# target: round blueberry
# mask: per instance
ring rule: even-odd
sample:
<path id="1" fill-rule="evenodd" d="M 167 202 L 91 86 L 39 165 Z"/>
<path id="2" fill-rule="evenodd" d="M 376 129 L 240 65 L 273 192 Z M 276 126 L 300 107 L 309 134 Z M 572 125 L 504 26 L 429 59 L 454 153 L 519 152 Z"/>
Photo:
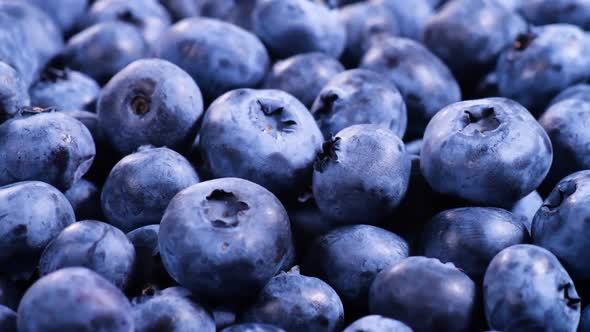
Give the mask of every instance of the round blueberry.
<path id="1" fill-rule="evenodd" d="M 357 332 L 361 331 L 366 332 L 413 332 L 413 330 L 405 324 L 397 320 L 377 315 L 371 315 L 360 318 L 347 327 L 343 332 Z"/>

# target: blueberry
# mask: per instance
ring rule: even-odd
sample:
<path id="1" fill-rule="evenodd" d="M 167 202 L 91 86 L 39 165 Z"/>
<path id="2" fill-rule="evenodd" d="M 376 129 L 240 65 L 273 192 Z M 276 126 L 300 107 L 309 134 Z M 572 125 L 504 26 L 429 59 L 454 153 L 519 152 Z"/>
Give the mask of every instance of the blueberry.
<path id="1" fill-rule="evenodd" d="M 451 262 L 474 280 L 482 280 L 489 263 L 498 252 L 512 245 L 530 242 L 530 236 L 521 218 L 503 209 L 493 208 L 468 207 L 448 210 L 437 214 L 424 229 L 422 249 L 424 256 L 436 258 L 444 262 Z"/>
<path id="2" fill-rule="evenodd" d="M 118 0 L 99 0 L 94 2 L 87 12 L 83 20 L 85 28 L 100 22 L 115 21 L 120 21 L 128 23 L 138 28 L 148 44 L 154 44 L 166 30 L 171 23 L 171 19 L 165 8 L 156 0 L 136 0 L 132 1 Z"/>
<path id="3" fill-rule="evenodd" d="M 292 194 L 300 187 L 308 183 L 313 162 L 321 147 L 322 135 L 309 111 L 293 96 L 278 90 L 263 90 L 239 89 L 227 93 L 215 101 L 206 112 L 200 131 L 199 145 L 204 166 L 215 178 L 224 177 L 240 177 L 261 185 L 278 195 Z"/>
<path id="4" fill-rule="evenodd" d="M 72 30 L 80 17 L 84 14 L 88 6 L 89 0 L 54 0 L 50 1 L 42 0 L 27 0 L 28 2 L 33 4 L 42 10 L 53 19 L 62 32 L 68 32 Z"/>
<path id="5" fill-rule="evenodd" d="M 574 98 L 560 101 L 550 106 L 540 117 L 539 122 L 548 134 L 553 146 L 555 160 L 544 183 L 544 187 L 552 188 L 556 183 L 564 177 L 574 172 L 590 168 L 590 133 L 587 129 L 587 123 L 590 123 L 590 100 L 585 100 Z"/>
<path id="6" fill-rule="evenodd" d="M 4 216 L 0 225 L 0 273 L 12 279 L 28 279 L 35 270 L 42 252 L 46 245 L 60 233 L 64 228 L 75 222 L 74 212 L 65 196 L 53 187 L 43 182 L 31 181 L 24 181 L 0 187 L 0 216 Z"/>
<path id="7" fill-rule="evenodd" d="M 554 0 L 550 1 L 536 0 L 527 0 L 522 2 L 519 8 L 520 13 L 531 23 L 535 25 L 544 25 L 554 23 L 568 23 L 576 25 L 584 29 L 590 29 L 590 3 L 585 0 Z"/>
<path id="8" fill-rule="evenodd" d="M 99 83 L 104 84 L 114 75 L 130 63 L 147 55 L 148 48 L 141 34 L 133 25 L 118 21 L 109 21 L 93 25 L 71 37 L 60 54 L 52 60 L 52 64 L 59 67 L 68 67 L 81 72 L 91 77 Z"/>
<path id="9" fill-rule="evenodd" d="M 102 218 L 102 214 L 100 196 L 100 189 L 93 183 L 85 179 L 81 179 L 76 182 L 68 190 L 64 192 L 64 194 L 72 206 L 74 210 L 77 220 L 96 219 Z"/>
<path id="10" fill-rule="evenodd" d="M 361 59 L 364 53 L 373 43 L 377 42 L 385 36 L 394 36 L 399 34 L 400 28 L 394 14 L 386 7 L 383 4 L 363 1 L 354 4 L 343 6 L 338 12 L 340 19 L 343 23 L 346 29 L 346 47 L 342 57 L 344 62 L 349 66 L 356 66 Z"/>
<path id="11" fill-rule="evenodd" d="M 371 314 L 377 314 L 397 319 L 405 323 L 417 332 L 438 330 L 451 331 L 469 331 L 475 307 L 475 283 L 451 264 L 443 264 L 436 259 L 421 257 L 409 257 L 379 273 L 372 284 L 369 293 L 369 305 Z"/>
<path id="12" fill-rule="evenodd" d="M 0 61 L 0 123 L 16 115 L 20 109 L 30 105 L 30 98 L 28 92 L 28 88 L 18 72 L 14 68 L 7 64 Z"/>
<path id="13" fill-rule="evenodd" d="M 338 221 L 342 224 L 361 223 L 375 224 L 388 217 L 402 200 L 407 189 L 411 168 L 411 163 L 406 153 L 402 141 L 390 130 L 373 125 L 354 125 L 343 130 L 334 137 L 326 141 L 323 146 L 323 150 L 314 166 L 313 181 L 313 191 L 314 197 L 322 214 L 328 218 Z"/>
<path id="14" fill-rule="evenodd" d="M 162 219 L 159 233 L 160 249 L 164 265 L 172 277 L 183 286 L 200 295 L 222 299 L 231 298 L 236 301 L 256 294 L 280 268 L 291 249 L 292 243 L 287 213 L 276 197 L 262 187 L 246 180 L 234 178 L 224 178 L 200 183 L 183 190 L 172 199 Z"/>
<path id="15" fill-rule="evenodd" d="M 360 67 L 382 73 L 387 76 L 394 85 L 398 88 L 405 100 L 408 110 L 408 138 L 414 139 L 421 137 L 425 127 L 432 116 L 442 108 L 461 99 L 460 88 L 446 65 L 421 44 L 408 39 L 389 37 L 371 47 L 364 56 L 361 62 Z"/>
<path id="16" fill-rule="evenodd" d="M 519 200 L 512 206 L 510 211 L 514 214 L 521 217 L 525 223 L 526 227 L 530 234 L 532 222 L 535 215 L 538 210 L 543 204 L 543 200 L 537 191 L 534 191 Z"/>
<path id="17" fill-rule="evenodd" d="M 226 328 L 220 332 L 284 332 L 286 331 L 273 325 L 266 324 L 250 323 L 245 323 L 243 324 L 233 325 Z"/>
<path id="18" fill-rule="evenodd" d="M 119 288 L 123 288 L 129 279 L 135 258 L 135 249 L 123 232 L 108 224 L 92 220 L 83 220 L 75 223 L 65 228 L 44 250 L 39 263 L 39 272 L 42 277 L 65 267 L 82 266 L 91 269 L 99 274 Z"/>
<path id="19" fill-rule="evenodd" d="M 48 66 L 41 75 L 41 79 L 32 86 L 29 91 L 32 104 L 37 107 L 54 107 L 63 111 L 68 110 L 79 110 L 87 108 L 92 109 L 94 104 L 100 93 L 100 87 L 92 78 L 82 73 L 64 68 L 59 68 Z"/>
<path id="20" fill-rule="evenodd" d="M 194 138 L 198 121 L 203 112 L 203 103 L 200 89 L 186 72 L 170 62 L 159 59 L 142 59 L 129 64 L 112 78 L 102 91 L 98 104 L 98 113 L 101 129 L 115 148 L 123 154 L 128 154 L 137 149 L 140 145 L 151 144 L 157 146 L 167 146 L 173 149 L 185 149 Z"/>
<path id="21" fill-rule="evenodd" d="M 0 330 L 4 332 L 17 332 L 17 314 L 11 309 L 7 307 L 0 305 Z"/>
<path id="22" fill-rule="evenodd" d="M 534 218 L 532 226 L 532 235 L 533 243 L 550 251 L 557 256 L 574 279 L 590 279 L 590 264 L 585 260 L 580 258 L 583 253 L 590 249 L 590 228 L 588 224 L 590 217 L 590 209 L 588 205 L 590 201 L 590 171 L 586 170 L 569 175 L 560 181 L 546 199 Z"/>
<path id="23" fill-rule="evenodd" d="M 432 0 L 414 0 L 410 6 L 407 2 L 396 0 L 376 0 L 375 3 L 380 3 L 384 5 L 392 12 L 398 23 L 400 30 L 400 36 L 413 39 L 420 42 L 423 38 L 425 26 L 430 18 L 434 13 L 434 9 L 431 3 Z"/>
<path id="24" fill-rule="evenodd" d="M 210 102 L 227 91 L 238 88 L 256 87 L 264 78 L 268 69 L 270 61 L 267 51 L 261 41 L 254 35 L 234 25 L 213 19 L 199 18 L 190 18 L 181 21 L 172 26 L 162 37 L 155 47 L 154 54 L 158 57 L 172 62 L 179 66 L 192 76 L 201 89 L 206 101 Z"/>
<path id="25" fill-rule="evenodd" d="M 75 267 L 62 269 L 39 279 L 26 293 L 19 307 L 18 314 L 18 332 L 68 332 L 91 331 L 129 332 L 134 331 L 132 309 L 130 304 L 121 291 L 99 275 L 92 271 L 85 268 Z"/>
<path id="26" fill-rule="evenodd" d="M 371 315 L 360 318 L 347 327 L 343 332 L 356 332 L 360 331 L 367 332 L 413 332 L 412 329 L 402 322 L 389 318 L 377 315 Z"/>
<path id="27" fill-rule="evenodd" d="M 580 299 L 577 294 L 576 289 L 570 277 L 554 255 L 542 248 L 532 245 L 522 244 L 506 248 L 494 257 L 486 272 L 483 286 L 485 311 L 490 328 L 502 331 L 575 331 L 580 317 Z"/>
<path id="28" fill-rule="evenodd" d="M 179 296 L 157 295 L 145 298 L 133 306 L 133 314 L 135 325 L 135 332 L 165 331 L 168 332 L 216 332 L 215 323 L 209 314 L 200 306 L 196 304 L 189 299 Z"/>
<path id="29" fill-rule="evenodd" d="M 407 123 L 407 115 L 406 106 L 399 91 L 385 76 L 365 69 L 354 69 L 335 75 L 321 90 L 315 101 L 311 110 L 325 137 L 329 137 L 350 126 L 357 124 L 373 124 L 390 129 L 400 138 L 404 136 Z"/>
<path id="30" fill-rule="evenodd" d="M 275 325 L 287 331 L 304 331 L 325 332 L 340 331 L 344 322 L 344 314 L 342 302 L 335 291 L 327 284 L 319 279 L 302 275 L 296 269 L 289 272 L 280 274 L 272 278 L 260 293 L 256 302 L 244 312 L 243 321 L 248 322 L 255 322 Z"/>
<path id="31" fill-rule="evenodd" d="M 34 108 L 27 108 L 22 110 L 20 115 L 0 125 L 0 152 L 0 184 L 9 184 L 17 181 L 32 180 L 44 181 L 62 190 L 66 190 L 85 174 L 92 164 L 95 154 L 95 146 L 91 135 L 87 128 L 79 121 L 67 115 L 49 110 Z"/>
<path id="32" fill-rule="evenodd" d="M 513 42 L 518 34 L 525 32 L 526 28 L 526 23 L 520 16 L 501 5 L 494 0 L 452 0 L 431 18 L 425 30 L 424 43 L 451 68 L 456 77 L 465 82 L 474 82 L 494 67 L 497 58 L 501 51 Z"/>
<path id="33" fill-rule="evenodd" d="M 504 50 L 499 57 L 496 69 L 499 91 L 502 96 L 516 100 L 534 113 L 539 113 L 549 102 L 558 93 L 569 86 L 590 77 L 590 40 L 584 31 L 575 26 L 564 24 L 556 24 L 539 27 L 532 27 L 528 32 L 518 35 L 514 41 L 512 47 Z"/>
<path id="34" fill-rule="evenodd" d="M 369 288 L 376 275 L 382 270 L 408 257 L 408 245 L 404 240 L 395 234 L 373 226 L 365 225 L 355 225 L 335 229 L 315 240 L 314 244 L 309 249 L 304 266 L 304 272 L 317 276 L 332 286 L 340 296 L 347 308 L 358 308 L 363 309 L 367 306 Z"/>
<path id="35" fill-rule="evenodd" d="M 552 162 L 552 149 L 550 140 L 542 128 L 525 108 L 513 101 L 503 98 L 489 98 L 455 103 L 447 106 L 432 119 L 425 132 L 421 156 L 421 169 L 424 176 L 433 189 L 439 192 L 456 196 L 468 201 L 479 204 L 509 207 L 538 187 L 546 175 Z"/>
<path id="36" fill-rule="evenodd" d="M 320 4 L 307 0 L 265 0 L 258 1 L 252 14 L 253 18 L 252 29 L 267 46 L 271 54 L 279 58 L 286 58 L 298 54 L 312 52 L 323 52 L 335 58 L 339 58 L 343 51 L 346 43 L 346 30 L 338 18 L 337 13 Z"/>
<path id="37" fill-rule="evenodd" d="M 551 105 L 555 104 L 561 101 L 568 99 L 579 99 L 590 102 L 590 84 L 586 84 L 582 83 L 583 84 L 578 84 L 571 86 L 566 89 L 562 91 L 551 101 Z"/>
<path id="38" fill-rule="evenodd" d="M 319 94 L 322 88 L 335 76 L 340 72 L 344 71 L 344 67 L 335 59 L 325 54 L 316 52 L 297 55 L 275 63 L 268 75 L 264 83 L 264 88 L 282 90 L 292 95 L 298 99 L 307 107 L 311 107 L 314 101 Z"/>

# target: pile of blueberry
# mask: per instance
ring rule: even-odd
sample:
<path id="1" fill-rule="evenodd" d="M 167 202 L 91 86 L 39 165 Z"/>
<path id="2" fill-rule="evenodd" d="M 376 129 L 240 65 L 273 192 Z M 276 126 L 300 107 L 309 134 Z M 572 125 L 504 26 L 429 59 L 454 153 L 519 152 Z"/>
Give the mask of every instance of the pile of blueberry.
<path id="1" fill-rule="evenodd" d="M 590 0 L 0 0 L 0 332 L 483 332 L 590 332 L 590 57 Z"/>

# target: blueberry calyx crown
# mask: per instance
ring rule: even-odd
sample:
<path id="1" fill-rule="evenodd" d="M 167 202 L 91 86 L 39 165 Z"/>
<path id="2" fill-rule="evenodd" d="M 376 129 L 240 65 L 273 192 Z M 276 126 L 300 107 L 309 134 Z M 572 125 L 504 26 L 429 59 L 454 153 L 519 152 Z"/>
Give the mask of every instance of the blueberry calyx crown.
<path id="1" fill-rule="evenodd" d="M 332 136 L 331 138 L 326 141 L 322 144 L 322 151 L 318 155 L 314 164 L 314 169 L 320 173 L 324 171 L 327 166 L 330 162 L 337 162 L 338 158 L 337 151 L 339 151 L 340 141 L 341 141 L 340 137 L 336 137 Z"/>
<path id="2" fill-rule="evenodd" d="M 492 131 L 496 129 L 500 126 L 501 122 L 498 119 L 494 107 L 484 107 L 482 108 L 472 109 L 464 111 L 465 118 L 464 119 L 464 123 L 465 125 L 462 131 L 463 131 L 469 134 L 477 133 L 484 134 Z"/>
<path id="3" fill-rule="evenodd" d="M 513 44 L 513 49 L 517 51 L 524 51 L 532 42 L 535 38 L 537 36 L 530 32 L 526 32 L 528 33 L 522 33 L 517 36 Z"/>
<path id="4" fill-rule="evenodd" d="M 149 99 L 145 97 L 140 95 L 141 96 L 135 96 L 131 101 L 131 108 L 133 112 L 137 115 L 141 116 L 146 114 L 149 112 L 150 108 L 150 103 Z"/>
<path id="5" fill-rule="evenodd" d="M 209 219 L 212 225 L 219 228 L 227 228 L 239 226 L 239 221 L 238 217 L 245 211 L 250 209 L 248 204 L 239 200 L 235 194 L 221 189 L 216 189 L 209 194 L 204 202 L 204 210 L 205 214 Z"/>
<path id="6" fill-rule="evenodd" d="M 21 116 L 27 116 L 39 114 L 44 113 L 48 113 L 56 111 L 56 107 L 49 107 L 45 108 L 37 107 L 25 106 L 20 109 L 19 112 Z"/>
<path id="7" fill-rule="evenodd" d="M 134 14 L 131 10 L 125 10 L 118 14 L 117 17 L 119 20 L 136 26 L 141 26 L 143 25 L 143 21 L 135 15 Z"/>
<path id="8" fill-rule="evenodd" d="M 266 130 L 271 131 L 275 129 L 279 131 L 289 131 L 290 128 L 298 124 L 292 119 L 285 118 L 285 107 L 281 106 L 276 107 L 271 104 L 273 103 L 264 103 L 257 99 L 257 103 L 260 109 L 265 116 L 267 121 L 265 128 Z"/>
<path id="9" fill-rule="evenodd" d="M 327 92 L 329 93 L 322 94 L 320 97 L 320 103 L 321 101 L 320 107 L 318 107 L 315 113 L 319 115 L 325 115 L 331 112 L 332 109 L 335 102 L 339 97 L 337 93 L 333 92 Z"/>
<path id="10" fill-rule="evenodd" d="M 572 296 L 572 294 L 570 294 L 570 289 L 572 288 L 572 284 L 568 282 L 559 286 L 559 291 L 563 290 L 564 294 L 564 298 L 566 301 L 567 306 L 571 308 L 577 308 L 578 306 L 581 302 L 581 298 L 577 296 Z"/>

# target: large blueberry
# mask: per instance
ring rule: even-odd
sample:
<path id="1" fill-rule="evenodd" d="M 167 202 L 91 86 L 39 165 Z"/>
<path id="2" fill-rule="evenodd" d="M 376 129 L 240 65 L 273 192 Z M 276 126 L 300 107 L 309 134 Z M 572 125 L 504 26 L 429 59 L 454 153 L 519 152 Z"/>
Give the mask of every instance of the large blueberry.
<path id="1" fill-rule="evenodd" d="M 434 9 L 431 3 L 432 0 L 413 0 L 410 6 L 406 1 L 392 0 L 376 0 L 375 3 L 379 3 L 385 5 L 391 12 L 394 16 L 400 29 L 400 35 L 406 38 L 410 38 L 420 42 L 423 38 L 424 30 L 429 19 L 434 13 Z"/>
<path id="2" fill-rule="evenodd" d="M 552 149 L 550 140 L 543 129 L 526 109 L 516 102 L 503 98 L 488 98 L 460 102 L 449 105 L 439 112 L 430 122 L 425 132 L 421 154 L 421 169 L 424 176 L 433 189 L 441 193 L 450 194 L 477 204 L 510 207 L 518 200 L 537 188 L 548 172 L 552 161 Z"/>
<path id="3" fill-rule="evenodd" d="M 361 331 L 366 332 L 413 332 L 413 330 L 405 324 L 397 320 L 377 315 L 371 315 L 360 318 L 347 327 L 343 332 L 357 332 Z"/>
<path id="4" fill-rule="evenodd" d="M 252 323 L 242 323 L 244 324 L 233 325 L 225 328 L 220 332 L 286 332 L 282 329 L 273 325 L 266 324 Z"/>
<path id="5" fill-rule="evenodd" d="M 88 268 L 98 273 L 119 288 L 123 288 L 129 280 L 135 258 L 135 249 L 123 232 L 108 224 L 92 220 L 83 220 L 75 223 L 65 228 L 44 250 L 39 263 L 39 272 L 41 276 L 66 267 L 81 266 Z"/>
<path id="6" fill-rule="evenodd" d="M 280 274 L 271 279 L 259 294 L 256 302 L 246 310 L 243 316 L 243 321 L 250 322 L 266 323 L 278 326 L 288 331 L 338 332 L 343 327 L 344 319 L 344 312 L 343 305 L 337 294 L 328 284 L 317 278 L 301 275 L 296 268 L 289 272 Z"/>
<path id="7" fill-rule="evenodd" d="M 323 52 L 337 59 L 342 53 L 346 43 L 346 31 L 339 19 L 336 11 L 332 11 L 323 5 L 307 0 L 263 0 L 258 1 L 253 12 L 253 30 L 267 46 L 271 54 L 279 58 L 284 58 L 303 53 L 314 52 Z"/>
<path id="8" fill-rule="evenodd" d="M 530 234 L 533 219 L 536 213 L 543 204 L 543 200 L 537 191 L 534 191 L 517 201 L 511 208 L 510 211 L 514 214 L 521 217 L 525 223 L 526 227 Z"/>
<path id="9" fill-rule="evenodd" d="M 590 77 L 590 39 L 586 33 L 576 26 L 565 24 L 554 24 L 540 27 L 532 27 L 527 32 L 517 36 L 512 47 L 505 49 L 499 57 L 496 69 L 499 91 L 502 96 L 516 100 L 534 113 L 539 113 L 557 93 L 573 84 L 584 80 Z"/>
<path id="10" fill-rule="evenodd" d="M 148 48 L 140 32 L 133 25 L 118 21 L 108 21 L 93 25 L 71 37 L 60 54 L 52 60 L 53 64 L 64 67 L 66 66 L 90 76 L 101 84 L 105 83 L 114 75 L 130 63 L 147 55 Z"/>
<path id="11" fill-rule="evenodd" d="M 231 298 L 235 301 L 256 294 L 280 268 L 292 248 L 291 232 L 287 213 L 277 198 L 264 188 L 251 182 L 235 178 L 225 178 L 203 182 L 192 186 L 178 193 L 171 201 L 162 219 L 159 235 L 160 252 L 166 269 L 174 279 L 197 294 L 218 298 Z"/>
<path id="12" fill-rule="evenodd" d="M 407 124 L 407 116 L 406 106 L 399 91 L 385 76 L 366 69 L 352 69 L 334 76 L 322 89 L 312 107 L 311 111 L 324 135 L 327 138 L 350 126 L 358 124 L 372 124 L 390 129 L 401 139 L 404 135 Z"/>
<path id="13" fill-rule="evenodd" d="M 37 180 L 46 182 L 62 190 L 67 189 L 85 174 L 92 164 L 95 154 L 95 144 L 89 131 L 81 122 L 67 115 L 49 110 L 34 108 L 27 108 L 22 110 L 20 115 L 0 125 L 0 184 L 6 184 L 26 180 Z"/>
<path id="14" fill-rule="evenodd" d="M 17 314 L 11 309 L 2 305 L 0 305 L 0 330 L 4 332 L 17 332 Z"/>
<path id="15" fill-rule="evenodd" d="M 143 59 L 131 63 L 114 76 L 103 89 L 98 104 L 98 113 L 101 129 L 114 147 L 123 154 L 128 154 L 135 150 L 142 145 L 149 144 L 157 146 L 167 146 L 173 149 L 185 149 L 194 138 L 198 121 L 203 112 L 203 102 L 200 90 L 191 77 L 179 67 L 167 61 L 159 59 Z"/>
<path id="16" fill-rule="evenodd" d="M 461 99 L 461 93 L 458 85 L 450 71 L 443 62 L 422 45 L 409 39 L 391 37 L 385 39 L 371 47 L 364 56 L 360 66 L 386 75 L 399 90 L 404 98 L 408 111 L 408 138 L 420 138 L 429 120 L 442 108 Z"/>
<path id="17" fill-rule="evenodd" d="M 92 331 L 127 332 L 134 332 L 134 326 L 131 305 L 122 292 L 102 277 L 89 269 L 78 267 L 62 269 L 39 279 L 26 293 L 19 307 L 18 314 L 18 332 L 69 332 Z"/>
<path id="18" fill-rule="evenodd" d="M 314 52 L 314 53 L 299 54 L 281 61 L 275 62 L 264 83 L 264 88 L 282 90 L 294 96 L 307 107 L 311 107 L 314 101 L 324 86 L 335 76 L 340 72 L 344 71 L 344 67 L 335 59 L 323 53 Z"/>
<path id="19" fill-rule="evenodd" d="M 103 211 L 108 221 L 123 231 L 130 231 L 142 226 L 159 223 L 169 202 L 178 192 L 199 182 L 199 178 L 192 166 L 183 156 L 167 148 L 155 148 L 146 146 L 140 148 L 138 152 L 126 156 L 114 166 L 105 183 L 101 195 L 101 199 Z"/>
<path id="20" fill-rule="evenodd" d="M 154 44 L 160 37 L 171 23 L 171 19 L 165 8 L 156 0 L 135 0 L 131 1 L 121 0 L 99 0 L 94 2 L 87 12 L 83 22 L 86 27 L 100 22 L 113 21 L 120 21 L 128 23 L 140 29 L 141 33 L 148 44 Z"/>
<path id="21" fill-rule="evenodd" d="M 270 61 L 267 51 L 261 41 L 254 35 L 234 25 L 213 19 L 199 18 L 190 18 L 181 21 L 172 26 L 163 36 L 160 41 L 155 47 L 154 53 L 157 57 L 165 59 L 179 66 L 192 76 L 201 89 L 206 101 L 210 102 L 227 91 L 238 88 L 256 87 L 264 78 L 268 69 Z"/>
<path id="22" fill-rule="evenodd" d="M 435 15 L 430 20 L 425 30 L 424 43 L 449 66 L 457 78 L 465 82 L 474 82 L 481 76 L 492 69 L 500 52 L 507 46 L 511 44 L 518 34 L 526 31 L 526 23 L 519 15 L 499 4 L 494 0 L 455 0 L 449 2 Z"/>
<path id="23" fill-rule="evenodd" d="M 581 301 L 577 294 L 576 289 L 570 277 L 554 255 L 542 248 L 532 245 L 522 244 L 506 248 L 494 257 L 486 272 L 483 285 L 484 304 L 486 317 L 490 327 L 500 331 L 576 331 L 580 314 Z"/>
<path id="24" fill-rule="evenodd" d="M 313 195 L 322 214 L 343 224 L 358 223 L 376 224 L 389 216 L 402 200 L 407 190 L 411 167 L 411 163 L 401 140 L 391 130 L 372 125 L 354 125 L 343 130 L 325 142 L 314 166 L 313 179 Z"/>
<path id="25" fill-rule="evenodd" d="M 364 309 L 367 305 L 369 288 L 376 275 L 382 270 L 408 257 L 409 249 L 406 241 L 395 234 L 374 226 L 364 225 L 355 225 L 335 229 L 315 240 L 314 244 L 309 248 L 304 266 L 304 272 L 317 276 L 332 286 L 340 296 L 347 306 Z"/>
<path id="26" fill-rule="evenodd" d="M 16 115 L 20 109 L 30 105 L 30 98 L 28 92 L 28 88 L 18 72 L 14 68 L 7 64 L 0 61 L 0 123 Z"/>
<path id="27" fill-rule="evenodd" d="M 101 209 L 100 190 L 95 184 L 85 179 L 80 179 L 71 186 L 64 194 L 72 206 L 74 210 L 77 220 L 96 219 L 101 219 L 103 214 Z"/>
<path id="28" fill-rule="evenodd" d="M 276 194 L 282 195 L 295 193 L 297 188 L 307 185 L 314 160 L 321 147 L 323 137 L 311 114 L 297 99 L 287 93 L 277 90 L 262 90 L 240 89 L 226 93 L 212 104 L 206 112 L 200 131 L 199 145 L 204 166 L 209 173 L 216 177 L 240 177 L 254 182 L 263 186 Z"/>
<path id="29" fill-rule="evenodd" d="M 557 256 L 575 280 L 590 279 L 590 265 L 587 260 L 579 258 L 590 249 L 590 211 L 590 170 L 585 170 L 570 175 L 560 181 L 549 195 L 535 216 L 532 227 L 532 233 L 533 243 L 547 249 Z"/>
<path id="30" fill-rule="evenodd" d="M 416 256 L 408 258 L 380 272 L 375 279 L 370 288 L 369 299 L 370 312 L 400 320 L 417 332 L 442 331 L 470 331 L 476 304 L 476 287 L 474 282 L 466 275 L 449 263 L 445 265 L 436 259 Z"/>
<path id="31" fill-rule="evenodd" d="M 554 23 L 568 23 L 576 25 L 586 30 L 590 28 L 590 3 L 586 0 L 553 0 L 549 1 L 541 0 L 521 0 L 519 11 L 529 22 L 535 25 L 544 25 Z"/>
<path id="32" fill-rule="evenodd" d="M 397 20 L 392 12 L 385 6 L 381 3 L 363 1 L 361 2 L 344 6 L 338 11 L 339 17 L 346 29 L 346 46 L 343 56 L 342 54 L 343 62 L 348 66 L 356 66 L 361 59 L 364 53 L 373 43 L 378 41 L 385 36 L 391 36 L 398 35 L 400 30 Z"/>
<path id="33" fill-rule="evenodd" d="M 468 207 L 448 210 L 437 214 L 424 229 L 422 241 L 422 251 L 424 256 L 437 258 L 443 262 L 451 262 L 474 280 L 481 280 L 489 263 L 499 251 L 512 245 L 530 242 L 530 235 L 521 218 L 503 209 L 493 208 Z"/>
<path id="34" fill-rule="evenodd" d="M 57 236 L 65 228 L 76 221 L 74 212 L 66 197 L 53 187 L 43 182 L 31 181 L 26 181 L 0 187 L 0 213 L 3 217 L 0 223 L 0 273 L 12 279 L 28 279 L 37 267 L 39 258 L 46 245 Z"/>
<path id="35" fill-rule="evenodd" d="M 50 1 L 44 0 L 27 0 L 28 2 L 33 4 L 38 7 L 51 17 L 62 31 L 66 33 L 73 29 L 80 18 L 85 12 L 88 6 L 89 0 L 54 0 Z"/>
<path id="36" fill-rule="evenodd" d="M 581 170 L 590 169 L 590 132 L 587 127 L 590 123 L 590 100 L 584 100 L 580 98 L 570 98 L 556 103 L 550 106 L 540 117 L 539 122 L 549 136 L 551 140 L 554 152 L 554 161 L 543 186 L 551 188 L 564 177 L 570 174 Z"/>
<path id="37" fill-rule="evenodd" d="M 133 305 L 133 314 L 135 325 L 135 332 L 149 332 L 153 331 L 178 332 L 216 332 L 215 323 L 210 315 L 204 308 L 185 297 L 158 294 L 142 298 Z"/>
<path id="38" fill-rule="evenodd" d="M 54 107 L 61 111 L 67 111 L 87 109 L 92 109 L 100 92 L 100 86 L 90 77 L 82 73 L 64 68 L 60 68 L 48 66 L 43 72 L 39 81 L 33 84 L 29 91 L 32 105 L 36 107 Z"/>

